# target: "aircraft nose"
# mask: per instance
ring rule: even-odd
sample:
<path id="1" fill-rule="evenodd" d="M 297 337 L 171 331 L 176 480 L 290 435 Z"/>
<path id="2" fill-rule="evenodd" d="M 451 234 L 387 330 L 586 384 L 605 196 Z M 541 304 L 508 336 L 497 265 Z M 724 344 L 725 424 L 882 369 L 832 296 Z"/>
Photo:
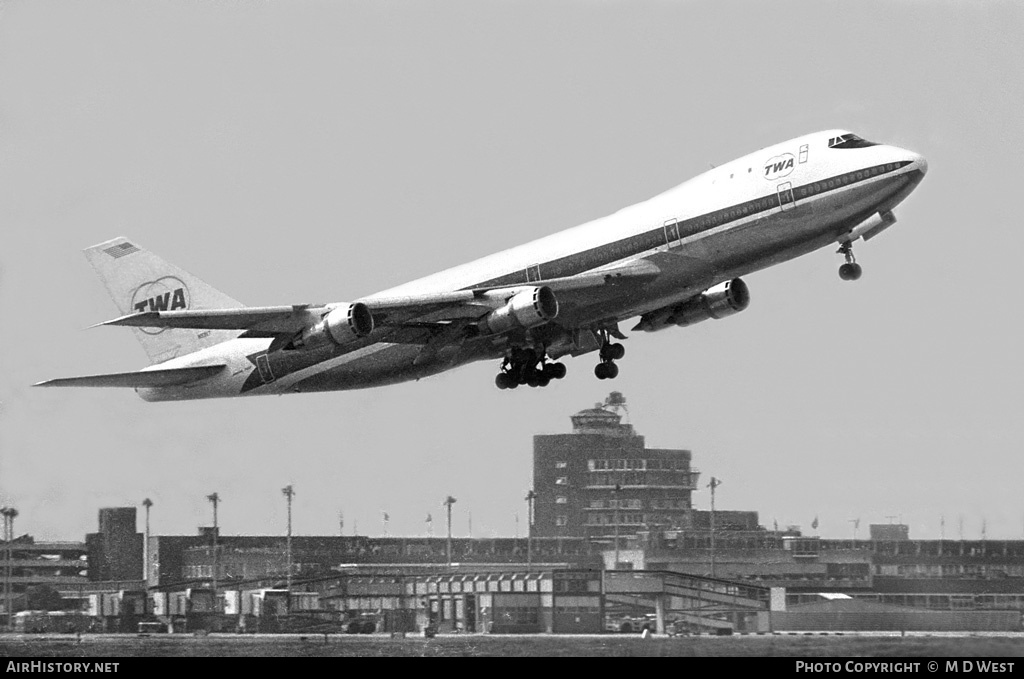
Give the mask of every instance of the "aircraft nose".
<path id="1" fill-rule="evenodd" d="M 922 174 L 920 175 L 926 175 L 928 168 L 928 162 L 921 154 L 911 153 L 910 155 L 912 166 Z"/>

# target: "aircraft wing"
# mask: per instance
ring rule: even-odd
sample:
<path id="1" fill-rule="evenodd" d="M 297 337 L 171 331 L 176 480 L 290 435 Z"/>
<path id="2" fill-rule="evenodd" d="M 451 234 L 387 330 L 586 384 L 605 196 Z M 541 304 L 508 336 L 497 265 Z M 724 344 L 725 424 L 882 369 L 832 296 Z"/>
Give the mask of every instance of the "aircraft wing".
<path id="1" fill-rule="evenodd" d="M 423 330 L 436 330 L 456 322 L 480 318 L 494 308 L 493 294 L 506 290 L 512 292 L 527 286 L 548 286 L 555 292 L 560 302 L 572 302 L 574 298 L 587 297 L 602 289 L 611 292 L 620 286 L 641 284 L 655 278 L 660 272 L 659 267 L 648 261 L 642 260 L 629 264 L 567 277 L 527 282 L 505 283 L 492 286 L 418 295 L 387 297 L 369 297 L 358 301 L 372 312 L 375 326 L 383 329 L 413 331 L 392 333 L 386 340 L 401 342 L 407 334 L 411 343 L 419 343 Z M 119 326 L 243 330 L 241 337 L 290 337 L 321 320 L 335 305 L 301 305 L 160 311 L 147 311 L 126 315 L 98 324 Z"/>
<path id="2" fill-rule="evenodd" d="M 235 308 L 162 311 L 149 311 L 125 315 L 92 327 L 111 325 L 141 327 L 163 327 L 176 328 L 246 330 L 257 332 L 279 333 L 298 332 L 312 320 L 319 320 L 320 314 L 329 310 L 326 305 L 305 305 Z"/>
<path id="3" fill-rule="evenodd" d="M 468 318 L 478 318 L 495 308 L 482 300 L 486 296 L 506 290 L 511 292 L 529 286 L 548 286 L 555 294 L 560 304 L 570 304 L 602 292 L 613 294 L 630 285 L 640 285 L 651 281 L 661 273 L 661 269 L 651 262 L 640 260 L 633 263 L 571 276 L 525 282 L 503 283 L 494 285 L 444 293 L 402 297 L 373 297 L 360 300 L 372 310 L 375 320 L 379 325 L 403 327 L 415 326 L 417 321 L 452 321 Z"/>
<path id="4" fill-rule="evenodd" d="M 211 377 L 225 369 L 225 364 L 165 369 L 155 369 L 124 373 L 117 373 L 47 380 L 32 385 L 42 387 L 119 387 L 140 388 L 176 386 Z"/>

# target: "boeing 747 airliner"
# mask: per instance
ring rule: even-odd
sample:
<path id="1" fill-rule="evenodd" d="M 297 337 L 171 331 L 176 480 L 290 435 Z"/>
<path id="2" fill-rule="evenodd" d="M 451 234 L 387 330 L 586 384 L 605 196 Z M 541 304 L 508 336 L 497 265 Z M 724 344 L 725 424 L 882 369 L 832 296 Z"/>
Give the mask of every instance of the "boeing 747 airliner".
<path id="1" fill-rule="evenodd" d="M 249 308 L 122 237 L 86 249 L 86 254 L 123 315 L 99 325 L 131 326 L 153 364 L 142 371 L 48 380 L 35 386 L 132 387 L 146 400 L 157 401 L 355 389 L 419 379 L 477 360 L 501 361 L 495 384 L 500 388 L 541 387 L 567 374 L 562 358 L 597 352 L 596 377 L 615 378 L 624 350 L 619 323 L 639 316 L 632 330 L 650 332 L 727 317 L 748 307 L 750 296 L 742 276 L 837 243 L 845 261 L 838 270 L 843 280 L 857 280 L 862 272 L 853 255 L 853 242 L 873 238 L 894 223 L 893 209 L 913 191 L 928 170 L 925 158 L 911 151 L 868 141 L 841 129 L 799 137 L 721 165 L 653 198 L 583 225 L 351 302 Z"/>

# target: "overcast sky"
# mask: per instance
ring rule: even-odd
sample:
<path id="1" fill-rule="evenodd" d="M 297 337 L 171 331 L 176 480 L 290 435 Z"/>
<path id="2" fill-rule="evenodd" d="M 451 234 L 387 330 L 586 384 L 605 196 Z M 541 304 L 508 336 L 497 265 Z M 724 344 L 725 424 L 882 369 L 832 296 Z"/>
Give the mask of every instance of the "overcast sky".
<path id="1" fill-rule="evenodd" d="M 632 422 L 650 446 L 688 448 L 703 476 L 694 504 L 707 509 L 709 476 L 721 477 L 717 508 L 759 511 L 762 525 L 809 525 L 817 514 L 823 537 L 850 537 L 853 525 L 904 520 L 918 538 L 958 537 L 961 516 L 966 537 L 1024 538 L 1021 268 L 1024 238 L 1018 201 L 1024 176 L 1024 11 L 1018 2 L 472 2 L 11 2 L 0 13 L 0 498 L 21 511 L 15 528 L 41 539 L 78 540 L 96 528 L 97 508 L 152 502 L 155 534 L 192 533 L 212 516 L 205 495 L 217 491 L 224 534 L 281 533 L 285 528 L 284 485 L 294 484 L 296 534 L 337 534 L 342 510 L 346 531 L 380 536 L 387 510 L 391 535 L 423 535 L 428 512 L 441 534 L 442 499 L 455 495 L 454 534 L 480 536 L 513 535 L 531 482 L 533 434 L 570 432 L 569 416 L 619 390 L 626 395 Z M 119 315 L 80 250 L 122 234 L 250 305 L 350 300 L 596 218 L 661 192 L 721 162 L 801 134 L 835 127 L 921 152 L 930 162 L 929 176 L 897 211 L 898 225 L 856 250 L 865 275 L 855 284 L 837 278 L 841 257 L 828 249 L 747 277 L 753 304 L 737 317 L 655 334 L 632 334 L 617 381 L 597 381 L 592 355 L 567 361 L 569 376 L 545 389 L 496 390 L 490 361 L 413 383 L 364 391 L 150 404 L 129 390 L 31 389 L 41 379 L 143 368 L 147 358 L 127 328 L 83 328 Z"/>

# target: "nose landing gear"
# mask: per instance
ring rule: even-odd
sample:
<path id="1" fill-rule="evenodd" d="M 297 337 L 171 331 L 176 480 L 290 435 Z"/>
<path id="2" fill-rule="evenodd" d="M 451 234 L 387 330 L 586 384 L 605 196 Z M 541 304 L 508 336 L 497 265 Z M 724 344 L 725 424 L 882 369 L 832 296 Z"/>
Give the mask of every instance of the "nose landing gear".
<path id="1" fill-rule="evenodd" d="M 852 247 L 852 242 L 843 242 L 837 252 L 844 255 L 846 262 L 839 269 L 839 275 L 842 280 L 856 281 L 862 276 L 862 267 L 856 263 Z"/>
<path id="2" fill-rule="evenodd" d="M 529 348 L 514 347 L 502 362 L 500 371 L 495 380 L 496 386 L 500 389 L 513 389 L 521 385 L 527 385 L 531 387 L 546 387 L 551 381 L 564 378 L 567 372 L 564 364 L 558 363 L 548 363 L 545 352 Z"/>

